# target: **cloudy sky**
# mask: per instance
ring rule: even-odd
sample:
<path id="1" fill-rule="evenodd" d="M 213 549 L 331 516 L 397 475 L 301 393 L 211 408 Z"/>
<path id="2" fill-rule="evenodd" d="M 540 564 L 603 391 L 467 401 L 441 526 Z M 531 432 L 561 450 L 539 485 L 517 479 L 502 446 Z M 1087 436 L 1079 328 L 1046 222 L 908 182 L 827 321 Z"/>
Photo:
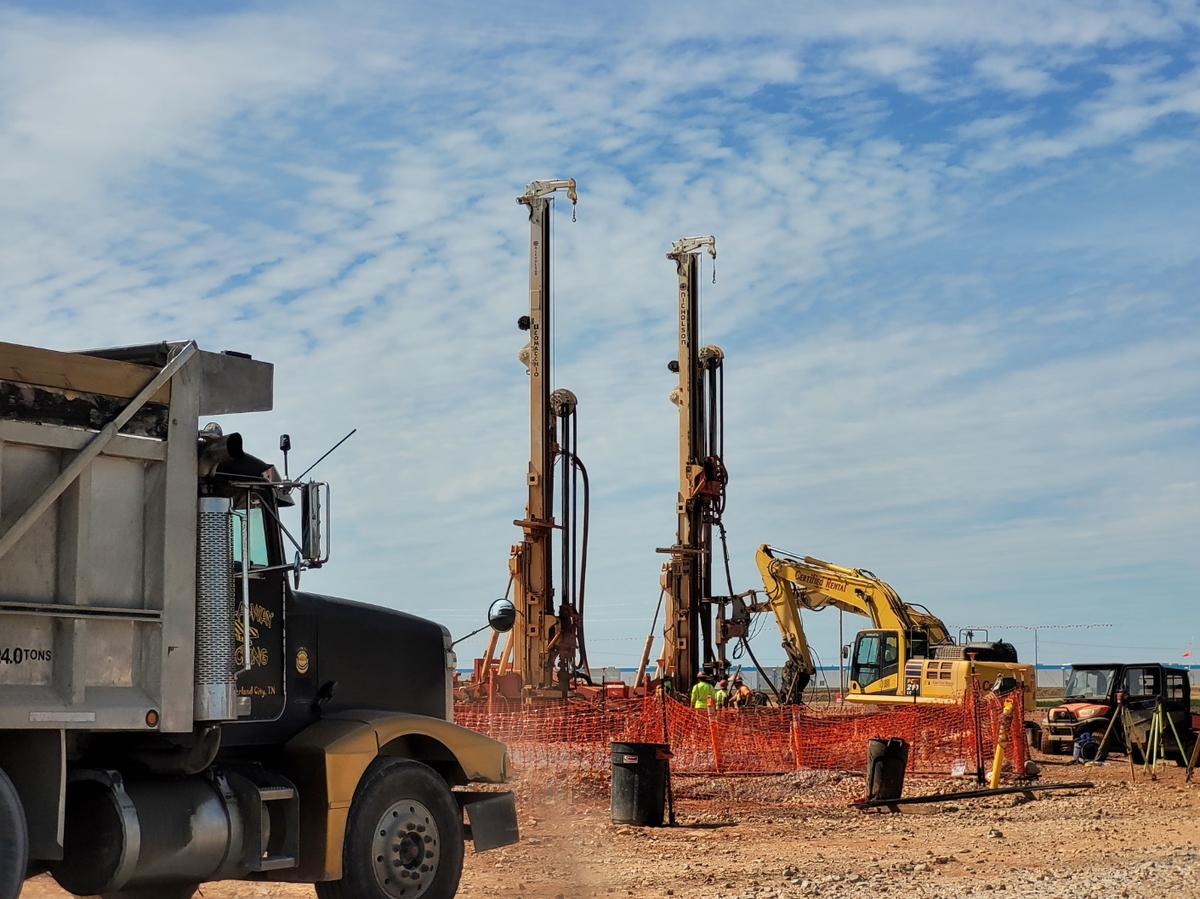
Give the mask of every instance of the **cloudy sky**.
<path id="1" fill-rule="evenodd" d="M 658 595 L 659 547 L 673 542 L 676 465 L 673 358 L 674 268 L 663 256 L 679 236 L 717 235 L 717 282 L 704 284 L 703 338 L 726 351 L 728 515 L 735 588 L 760 586 L 752 558 L 759 542 L 873 571 L 956 627 L 988 625 L 1033 659 L 1033 626 L 1113 624 L 1039 630 L 1039 661 L 1179 659 L 1200 632 L 1200 316 L 1200 8 L 1194 2 L 949 2 L 602 4 L 352 3 L 144 3 L 0 4 L 0 340 L 66 349 L 191 337 L 208 349 L 235 349 L 276 363 L 276 411 L 245 417 L 236 426 L 267 456 L 283 430 L 293 435 L 293 464 L 307 464 L 352 428 L 358 433 L 317 471 L 334 486 L 334 562 L 305 586 L 427 614 L 465 634 L 506 587 L 508 555 L 524 505 L 527 383 L 515 321 L 526 309 L 527 219 L 514 199 L 534 178 L 577 178 L 578 222 L 560 200 L 555 218 L 555 382 L 580 396 L 580 448 L 594 487 L 587 627 L 592 664 L 635 665 Z M 821 660 L 836 665 L 836 613 L 807 618 Z M 772 621 L 754 641 L 765 663 L 782 659 Z M 463 643 L 463 659 L 479 653 L 483 637 Z"/>

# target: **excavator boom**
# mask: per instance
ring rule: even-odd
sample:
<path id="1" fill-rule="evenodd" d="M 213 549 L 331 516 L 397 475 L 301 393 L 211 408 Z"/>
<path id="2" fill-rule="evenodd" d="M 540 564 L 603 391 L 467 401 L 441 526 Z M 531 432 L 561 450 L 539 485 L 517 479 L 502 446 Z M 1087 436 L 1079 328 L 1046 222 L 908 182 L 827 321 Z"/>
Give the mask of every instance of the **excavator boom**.
<path id="1" fill-rule="evenodd" d="M 782 585 L 784 593 L 791 592 L 798 606 L 815 611 L 831 607 L 870 618 L 875 628 L 902 630 L 922 629 L 927 633 L 931 644 L 951 643 L 947 628 L 941 620 L 922 607 L 905 603 L 891 586 L 867 570 L 843 567 L 808 556 L 797 557 L 764 544 L 759 547 L 756 560 L 769 596 Z"/>

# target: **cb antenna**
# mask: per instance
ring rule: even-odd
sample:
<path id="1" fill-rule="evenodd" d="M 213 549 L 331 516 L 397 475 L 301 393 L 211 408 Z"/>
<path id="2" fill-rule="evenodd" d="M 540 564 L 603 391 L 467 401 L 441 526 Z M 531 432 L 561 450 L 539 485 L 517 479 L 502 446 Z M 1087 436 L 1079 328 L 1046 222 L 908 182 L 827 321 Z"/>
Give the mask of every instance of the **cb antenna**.
<path id="1" fill-rule="evenodd" d="M 329 456 L 347 440 L 356 433 L 357 428 L 354 428 L 319 458 L 295 479 L 299 481 L 321 462 Z"/>

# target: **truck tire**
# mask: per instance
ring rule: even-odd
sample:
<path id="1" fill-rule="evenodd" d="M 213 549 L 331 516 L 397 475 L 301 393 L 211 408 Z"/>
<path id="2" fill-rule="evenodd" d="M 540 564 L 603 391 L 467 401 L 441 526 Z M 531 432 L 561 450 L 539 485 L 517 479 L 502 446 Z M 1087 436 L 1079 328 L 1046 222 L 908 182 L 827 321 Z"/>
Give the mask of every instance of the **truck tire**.
<path id="1" fill-rule="evenodd" d="M 363 776 L 351 806 L 343 849 L 343 879 L 315 884 L 319 899 L 452 899 L 457 890 L 462 870 L 464 852 L 462 812 L 444 779 L 423 763 L 401 759 L 377 759 Z"/>
<path id="2" fill-rule="evenodd" d="M 1043 730 L 1041 737 L 1041 741 L 1040 750 L 1043 754 L 1050 755 L 1058 754 L 1059 742 L 1052 740 L 1049 730 Z"/>
<path id="3" fill-rule="evenodd" d="M 13 784 L 4 771 L 0 769 L 0 899 L 17 899 L 22 889 L 28 863 L 28 833 L 22 804 Z"/>

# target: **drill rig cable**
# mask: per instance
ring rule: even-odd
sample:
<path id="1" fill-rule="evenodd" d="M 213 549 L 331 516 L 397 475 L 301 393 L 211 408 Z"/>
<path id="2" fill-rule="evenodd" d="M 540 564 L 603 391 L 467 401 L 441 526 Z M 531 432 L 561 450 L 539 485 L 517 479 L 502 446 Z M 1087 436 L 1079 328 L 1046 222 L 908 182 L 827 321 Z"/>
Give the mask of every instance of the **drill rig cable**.
<path id="1" fill-rule="evenodd" d="M 563 519 L 561 545 L 561 612 L 564 618 L 570 616 L 576 645 L 569 659 L 563 658 L 562 663 L 571 676 L 591 683 L 587 662 L 583 630 L 583 586 L 586 575 L 586 547 L 590 499 L 586 472 L 577 456 L 578 428 L 575 408 L 561 415 L 562 421 L 558 453 L 562 467 L 561 511 Z M 584 483 L 584 516 L 582 534 L 579 529 L 578 500 L 579 473 L 581 469 Z M 581 559 L 580 542 L 583 546 Z"/>
<path id="2" fill-rule="evenodd" d="M 586 668 L 578 651 L 578 641 L 582 624 L 578 598 L 578 485 L 577 472 L 572 462 L 576 452 L 578 436 L 575 415 L 572 411 L 572 427 L 564 432 L 563 477 L 565 491 L 569 482 L 570 489 L 564 493 L 563 516 L 570 521 L 569 535 L 564 531 L 565 546 L 564 557 L 564 580 L 570 587 L 570 606 L 575 617 L 576 653 L 572 660 L 575 676 L 579 675 L 580 668 Z"/>
<path id="3" fill-rule="evenodd" d="M 560 457 L 562 461 L 562 469 L 560 483 L 560 501 L 563 520 L 560 536 L 560 600 L 565 607 L 573 609 L 573 581 L 571 577 L 570 560 L 574 521 L 571 515 L 571 481 L 569 476 L 568 461 L 570 451 L 571 413 L 561 414 L 560 434 L 561 442 Z"/>
<path id="4" fill-rule="evenodd" d="M 781 694 L 758 661 L 750 647 L 748 640 L 743 636 L 741 643 L 754 665 L 761 678 L 765 681 L 774 694 L 777 701 L 782 705 L 783 699 Z"/>
<path id="5" fill-rule="evenodd" d="M 718 381 L 719 403 L 720 414 L 719 419 L 719 438 L 717 455 L 722 461 L 722 466 L 724 467 L 723 459 L 724 457 L 724 438 L 725 434 L 724 423 L 724 368 L 722 364 L 718 371 Z M 723 492 L 721 504 L 723 512 L 725 501 L 725 497 Z"/>
<path id="6" fill-rule="evenodd" d="M 819 654 L 810 647 L 810 654 L 813 658 L 815 668 L 819 671 L 823 668 Z M 826 683 L 825 698 L 825 705 L 829 705 L 831 700 L 827 682 L 822 674 L 823 681 Z M 803 691 L 801 691 L 801 702 L 803 702 Z"/>
<path id="7" fill-rule="evenodd" d="M 588 683 L 592 682 L 588 668 L 587 646 L 583 639 L 583 604 L 584 584 L 587 578 L 587 553 L 589 500 L 587 478 L 587 472 L 578 456 L 578 426 L 565 438 L 566 450 L 563 456 L 564 480 L 570 475 L 571 485 L 571 541 L 570 582 L 574 591 L 572 605 L 576 618 L 575 625 L 576 647 L 578 654 L 575 667 L 576 676 L 582 676 Z M 583 481 L 583 511 L 582 534 L 580 519 L 580 484 L 581 476 Z"/>
<path id="8" fill-rule="evenodd" d="M 724 561 L 724 567 L 727 581 L 728 595 L 733 596 L 734 592 L 732 582 L 729 551 L 728 551 L 726 531 L 721 518 L 717 517 L 715 522 L 719 530 L 723 553 Z"/>
<path id="9" fill-rule="evenodd" d="M 558 451 L 563 465 L 563 519 L 562 564 L 563 600 L 576 616 L 575 627 L 578 658 L 572 660 L 571 664 L 576 676 L 588 683 L 592 683 L 588 666 L 584 626 L 585 596 L 590 523 L 590 482 L 586 467 L 577 454 L 577 429 L 564 428 L 563 445 Z M 582 482 L 582 521 L 579 517 L 579 491 L 577 487 Z"/>
<path id="10" fill-rule="evenodd" d="M 584 607 L 589 536 L 590 510 L 590 486 L 586 468 L 577 455 L 572 455 L 572 465 L 577 468 L 582 480 L 583 490 L 583 510 L 580 545 L 580 557 L 578 591 L 578 642 L 581 665 L 584 677 L 590 682 L 590 675 L 588 669 L 584 631 Z"/>
<path id="11" fill-rule="evenodd" d="M 760 677 L 767 683 L 771 690 L 775 694 L 776 700 L 782 704 L 783 700 L 781 694 L 756 658 L 746 637 L 742 636 L 739 643 L 753 663 Z M 727 537 L 723 522 L 718 515 L 715 523 L 718 527 L 723 550 L 725 569 L 729 596 L 733 595 L 733 590 L 729 555 L 727 543 Z"/>
<path id="12" fill-rule="evenodd" d="M 720 424 L 721 413 L 724 412 L 720 398 L 720 366 L 714 366 L 709 378 L 708 406 L 709 410 L 708 417 L 708 440 L 709 452 L 720 459 L 721 455 L 721 447 L 716 438 Z"/>

